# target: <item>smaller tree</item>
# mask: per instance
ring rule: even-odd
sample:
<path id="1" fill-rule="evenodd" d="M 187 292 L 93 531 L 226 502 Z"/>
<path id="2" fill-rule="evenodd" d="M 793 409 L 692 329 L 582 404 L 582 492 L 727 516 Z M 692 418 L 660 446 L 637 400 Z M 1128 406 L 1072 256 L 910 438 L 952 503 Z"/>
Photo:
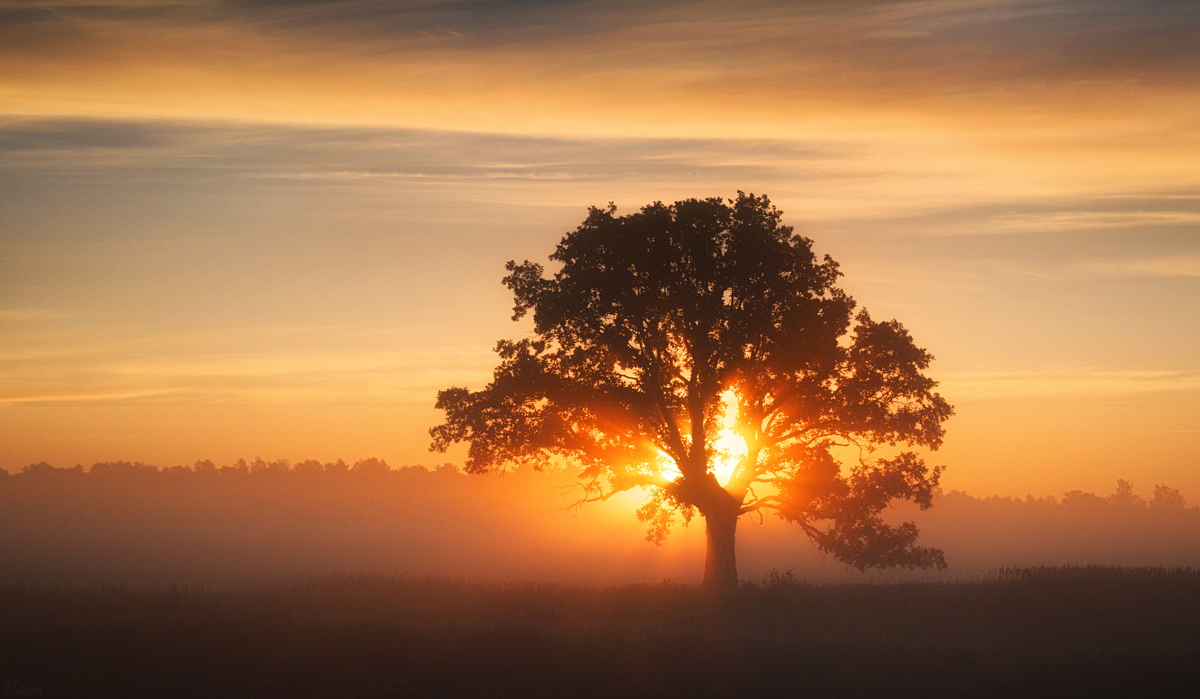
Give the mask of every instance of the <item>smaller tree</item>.
<path id="1" fill-rule="evenodd" d="M 741 515 L 769 510 L 798 525 L 818 547 L 856 568 L 945 566 L 942 551 L 916 545 L 918 533 L 912 522 L 891 526 L 880 515 L 894 498 L 908 499 L 928 508 L 940 472 L 911 450 L 878 457 L 878 447 L 939 447 L 951 408 L 924 374 L 932 359 L 897 321 L 877 322 L 835 284 L 841 273 L 832 258 L 817 259 L 810 240 L 793 233 L 766 197 L 741 194 L 727 203 L 719 198 L 650 204 L 634 215 L 617 216 L 615 206 L 592 209 L 577 230 L 566 235 L 551 258 L 560 267 L 549 279 L 540 264 L 508 262 L 505 282 L 515 296 L 514 320 L 533 312 L 533 336 L 496 345 L 501 360 L 490 385 L 478 392 L 453 387 L 440 392 L 436 406 L 446 412 L 446 422 L 432 429 L 433 450 L 444 451 L 455 442 L 470 442 L 465 470 L 480 473 L 518 463 L 543 468 L 556 459 L 577 465 L 589 501 L 639 487 L 649 494 L 637 517 L 649 524 L 649 538 L 660 542 L 674 522 L 701 514 L 707 529 L 706 585 L 726 589 L 736 585 L 735 530 Z"/>
<path id="2" fill-rule="evenodd" d="M 1180 510 L 1184 509 L 1186 503 L 1181 493 L 1178 489 L 1163 484 L 1155 485 L 1153 499 L 1149 502 L 1150 507 L 1163 510 Z"/>
<path id="3" fill-rule="evenodd" d="M 1123 479 L 1118 479 L 1116 492 L 1105 499 L 1110 503 L 1119 507 L 1146 507 L 1146 501 L 1141 497 L 1134 493 L 1132 483 Z"/>

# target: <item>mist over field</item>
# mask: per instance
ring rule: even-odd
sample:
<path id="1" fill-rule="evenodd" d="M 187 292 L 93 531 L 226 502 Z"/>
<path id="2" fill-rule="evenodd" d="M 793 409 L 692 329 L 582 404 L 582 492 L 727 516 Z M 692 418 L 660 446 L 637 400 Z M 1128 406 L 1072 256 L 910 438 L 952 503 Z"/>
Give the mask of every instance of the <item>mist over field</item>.
<path id="1" fill-rule="evenodd" d="M 649 544 L 634 512 L 641 500 L 636 493 L 621 500 L 571 507 L 581 494 L 571 488 L 573 472 L 536 473 L 525 469 L 499 477 L 461 474 L 454 466 L 389 468 L 385 462 L 369 459 L 350 465 L 344 463 L 243 461 L 218 467 L 210 462 L 162 469 L 123 462 L 60 469 L 41 463 L 0 478 L 0 582 L 79 585 L 92 584 L 230 586 L 286 583 L 306 578 L 346 574 L 455 578 L 470 581 L 525 581 L 593 584 L 699 582 L 704 556 L 703 522 L 676 526 L 663 546 Z M 983 498 L 957 491 L 937 493 L 932 508 L 923 512 L 910 504 L 889 510 L 888 521 L 916 521 L 924 543 L 945 550 L 949 567 L 944 571 L 856 571 L 815 550 L 798 527 L 769 515 L 762 519 L 744 517 L 738 528 L 739 570 L 742 580 L 759 580 L 772 571 L 791 571 L 799 578 L 820 582 L 979 579 L 1003 567 L 1050 565 L 1200 566 L 1200 509 L 1186 504 L 1179 492 L 1163 484 L 1123 483 L 1108 493 L 1073 492 L 1037 498 Z"/>

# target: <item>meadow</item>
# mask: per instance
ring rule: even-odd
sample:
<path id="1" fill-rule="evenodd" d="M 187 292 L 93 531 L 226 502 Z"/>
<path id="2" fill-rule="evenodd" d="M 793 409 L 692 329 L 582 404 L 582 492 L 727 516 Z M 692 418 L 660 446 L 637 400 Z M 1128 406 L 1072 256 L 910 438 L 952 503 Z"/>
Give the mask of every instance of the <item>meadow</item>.
<path id="1" fill-rule="evenodd" d="M 9 697 L 368 697 L 1047 696 L 1195 696 L 1200 689 L 1200 548 L 1200 511 L 1163 486 L 1147 501 L 1123 486 L 1109 497 L 1073 491 L 1058 498 L 977 498 L 955 492 L 939 494 L 929 512 L 896 510 L 895 517 L 916 518 L 929 542 L 946 548 L 951 566 L 947 571 L 860 573 L 820 557 L 786 522 L 749 520 L 738 531 L 742 587 L 732 598 L 714 599 L 695 584 L 703 556 L 701 528 L 680 529 L 662 548 L 649 544 L 629 511 L 588 508 L 571 513 L 558 485 L 567 474 L 516 473 L 500 479 L 464 475 L 452 467 L 392 469 L 374 459 L 351 465 L 283 462 L 166 468 L 120 463 L 63 469 L 37 464 L 0 479 L 0 678 Z"/>
<path id="2" fill-rule="evenodd" d="M 784 572 L 746 583 L 729 599 L 714 599 L 697 587 L 671 584 L 598 587 L 545 584 L 484 583 L 377 576 L 329 576 L 273 586 L 230 588 L 5 585 L 0 591 L 0 674 L 9 689 L 49 697 L 315 697 L 432 696 L 496 697 L 843 696 L 1195 696 L 1200 689 L 1200 571 L 1189 568 L 1091 567 L 1007 568 L 983 579 L 949 583 L 807 584 Z"/>

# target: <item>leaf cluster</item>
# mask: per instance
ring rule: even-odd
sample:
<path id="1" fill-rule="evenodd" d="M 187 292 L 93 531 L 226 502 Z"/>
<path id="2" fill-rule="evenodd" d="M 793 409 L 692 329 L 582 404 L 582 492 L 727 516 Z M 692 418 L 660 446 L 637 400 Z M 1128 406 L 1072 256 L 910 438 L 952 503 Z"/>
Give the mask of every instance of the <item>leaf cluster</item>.
<path id="1" fill-rule="evenodd" d="M 915 526 L 885 524 L 880 514 L 895 497 L 927 504 L 941 469 L 929 469 L 915 452 L 905 451 L 889 459 L 872 458 L 877 447 L 939 447 L 952 409 L 924 373 L 933 359 L 897 321 L 877 322 L 836 284 L 841 272 L 830 256 L 816 257 L 810 239 L 796 234 L 766 197 L 740 193 L 733 201 L 714 198 L 652 204 L 621 217 L 614 206 L 590 209 L 581 226 L 565 236 L 550 259 L 559 266 L 549 277 L 541 264 L 508 262 L 505 283 L 514 295 L 514 321 L 532 313 L 533 335 L 496 345 L 500 359 L 491 384 L 479 392 L 456 387 L 440 392 L 436 406 L 446 412 L 446 421 L 431 431 L 435 451 L 468 441 L 467 471 L 478 472 L 524 463 L 542 469 L 557 459 L 579 465 L 587 500 L 599 500 L 636 487 L 650 489 L 650 499 L 638 514 L 650 526 L 650 539 L 661 542 L 676 514 L 709 513 L 734 506 L 740 514 L 770 509 L 799 524 L 818 546 L 854 566 L 944 565 L 939 552 L 917 547 Z M 728 457 L 716 444 L 722 429 L 732 428 L 745 444 L 726 483 L 717 482 L 713 470 Z M 847 468 L 841 463 L 846 451 L 858 454 Z"/>

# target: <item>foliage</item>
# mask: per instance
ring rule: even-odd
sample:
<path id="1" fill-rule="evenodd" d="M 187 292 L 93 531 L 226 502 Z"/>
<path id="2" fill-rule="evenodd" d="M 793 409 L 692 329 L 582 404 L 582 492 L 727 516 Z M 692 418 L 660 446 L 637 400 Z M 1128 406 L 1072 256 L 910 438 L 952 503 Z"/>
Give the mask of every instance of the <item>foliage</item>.
<path id="1" fill-rule="evenodd" d="M 940 474 L 912 450 L 878 458 L 877 447 L 939 447 L 951 408 L 924 374 L 932 359 L 897 321 L 876 321 L 835 284 L 841 272 L 831 257 L 817 258 L 810 239 L 795 234 L 767 198 L 741 193 L 732 201 L 715 198 L 651 204 L 632 214 L 618 217 L 615 206 L 592 208 L 578 229 L 566 235 L 550 259 L 560 266 L 549 278 L 541 264 L 509 261 L 504 282 L 515 296 L 514 321 L 533 313 L 533 335 L 496 345 L 500 360 L 491 384 L 479 392 L 457 387 L 440 392 L 436 406 L 446 412 L 446 421 L 432 430 L 433 450 L 444 451 L 455 442 L 469 442 L 466 471 L 481 472 L 523 464 L 542 469 L 556 461 L 577 464 L 589 501 L 634 488 L 649 489 L 650 499 L 637 515 L 649 524 L 651 540 L 661 541 L 677 512 L 689 516 L 693 508 L 710 520 L 769 509 L 800 526 L 821 549 L 854 566 L 945 566 L 941 552 L 917 546 L 915 525 L 889 526 L 880 515 L 894 498 L 910 499 L 927 508 Z M 722 428 L 737 436 L 736 450 L 724 446 Z M 731 472 L 722 484 L 715 473 L 723 464 Z M 840 459 L 848 449 L 856 455 L 847 467 Z"/>

